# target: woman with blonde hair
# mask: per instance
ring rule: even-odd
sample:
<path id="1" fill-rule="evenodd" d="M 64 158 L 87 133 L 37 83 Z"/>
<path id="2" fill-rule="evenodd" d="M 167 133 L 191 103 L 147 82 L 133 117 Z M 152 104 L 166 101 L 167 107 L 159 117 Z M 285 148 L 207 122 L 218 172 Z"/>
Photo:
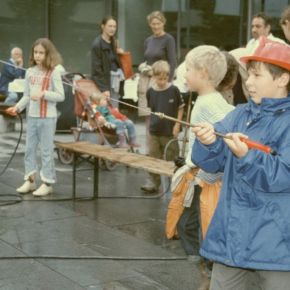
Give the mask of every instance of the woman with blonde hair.
<path id="1" fill-rule="evenodd" d="M 138 85 L 138 106 L 142 109 L 138 112 L 140 116 L 145 116 L 146 128 L 147 138 L 149 134 L 148 130 L 149 126 L 149 118 L 150 110 L 147 104 L 146 93 L 151 84 L 152 71 L 151 67 L 156 61 L 163 60 L 169 62 L 170 68 L 169 81 L 172 82 L 174 76 L 174 72 L 176 67 L 176 47 L 175 40 L 171 34 L 165 32 L 166 19 L 161 11 L 154 11 L 147 16 L 148 24 L 152 31 L 152 35 L 147 38 L 144 43 L 144 62 L 139 65 L 140 77 Z"/>

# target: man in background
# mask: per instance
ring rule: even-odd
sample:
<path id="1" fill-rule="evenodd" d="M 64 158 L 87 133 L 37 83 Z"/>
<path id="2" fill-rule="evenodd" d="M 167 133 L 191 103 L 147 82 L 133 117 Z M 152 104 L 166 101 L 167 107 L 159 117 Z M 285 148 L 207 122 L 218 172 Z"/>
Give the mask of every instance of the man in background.
<path id="1" fill-rule="evenodd" d="M 249 53 L 253 53 L 256 49 L 259 43 L 259 39 L 262 35 L 266 37 L 270 40 L 282 43 L 286 43 L 281 39 L 273 36 L 271 32 L 271 18 L 264 13 L 260 12 L 253 16 L 251 28 L 253 38 L 249 40 L 249 41 L 246 46 L 247 49 Z"/>
<path id="2" fill-rule="evenodd" d="M 9 87 L 9 83 L 14 81 L 15 79 L 24 78 L 25 74 L 25 72 L 23 69 L 23 56 L 22 51 L 19 47 L 14 47 L 11 51 L 11 56 L 9 60 L 4 65 L 1 73 L 0 80 L 0 95 L 2 95 L 5 99 L 5 103 L 16 103 L 18 98 L 18 96 L 16 92 L 9 92 L 8 87 Z"/>

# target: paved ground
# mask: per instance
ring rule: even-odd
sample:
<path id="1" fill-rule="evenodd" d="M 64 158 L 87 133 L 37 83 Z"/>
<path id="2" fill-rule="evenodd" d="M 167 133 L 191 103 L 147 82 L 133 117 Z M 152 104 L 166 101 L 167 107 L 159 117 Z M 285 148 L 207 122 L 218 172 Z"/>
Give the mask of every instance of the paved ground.
<path id="1" fill-rule="evenodd" d="M 200 277 L 197 265 L 187 260 L 178 240 L 167 241 L 164 234 L 164 221 L 169 197 L 167 193 L 160 198 L 147 198 L 140 192 L 139 187 L 146 175 L 144 171 L 118 166 L 112 171 L 100 171 L 100 199 L 73 202 L 59 200 L 71 197 L 71 166 L 61 164 L 55 154 L 58 182 L 55 186 L 55 193 L 47 198 L 35 198 L 31 195 L 25 195 L 22 202 L 7 206 L 0 206 L 0 290 L 78 290 L 82 289 L 95 290 L 105 289 L 130 290 L 190 290 L 198 289 Z M 17 186 L 22 183 L 24 145 L 22 140 L 19 150 L 5 174 L 0 176 L 1 200 L 5 199 L 4 194 L 14 194 Z M 79 196 L 84 197 L 90 196 L 92 192 L 92 169 L 89 164 L 81 163 L 78 168 L 77 191 Z M 17 132 L 0 134 L 0 163 L 2 169 L 16 144 L 19 126 L 17 126 Z M 144 123 L 137 123 L 139 143 L 144 143 Z M 58 135 L 56 140 L 72 140 L 72 135 Z M 144 153 L 144 146 L 139 150 Z"/>

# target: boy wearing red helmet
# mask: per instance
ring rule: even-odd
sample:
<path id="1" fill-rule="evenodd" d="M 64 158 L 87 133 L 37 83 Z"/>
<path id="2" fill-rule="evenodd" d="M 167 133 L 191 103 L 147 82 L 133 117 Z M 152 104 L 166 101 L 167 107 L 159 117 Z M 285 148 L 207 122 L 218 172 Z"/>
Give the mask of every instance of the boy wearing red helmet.
<path id="1" fill-rule="evenodd" d="M 234 290 L 247 289 L 248 274 L 257 275 L 258 282 L 262 290 L 281 290 L 290 289 L 290 114 L 289 82 L 290 78 L 290 49 L 288 45 L 275 42 L 262 38 L 258 47 L 254 54 L 240 59 L 247 64 L 249 76 L 246 85 L 251 97 L 248 103 L 239 106 L 225 117 L 222 121 L 212 125 L 204 123 L 193 129 L 198 140 L 194 145 L 192 151 L 192 161 L 206 171 L 211 172 L 224 171 L 223 184 L 218 205 L 201 249 L 201 255 L 214 261 L 210 290 Z M 274 156 L 258 150 L 250 150 L 245 143 L 241 141 L 240 137 L 249 138 L 269 146 L 278 153 Z M 230 135 L 231 139 L 220 139 L 214 134 L 215 130 Z"/>

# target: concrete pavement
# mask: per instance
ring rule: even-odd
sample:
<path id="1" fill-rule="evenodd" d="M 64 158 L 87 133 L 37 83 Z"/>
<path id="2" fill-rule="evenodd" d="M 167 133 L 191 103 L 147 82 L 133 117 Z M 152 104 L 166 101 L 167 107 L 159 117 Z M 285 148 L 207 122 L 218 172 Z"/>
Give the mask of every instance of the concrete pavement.
<path id="1" fill-rule="evenodd" d="M 147 198 L 139 189 L 140 184 L 144 182 L 146 175 L 144 171 L 118 165 L 113 171 L 100 170 L 100 198 L 96 200 L 76 201 L 59 201 L 71 197 L 72 181 L 71 166 L 62 164 L 58 161 L 56 153 L 55 157 L 58 181 L 54 187 L 55 193 L 45 198 L 35 198 L 30 194 L 23 196 L 23 201 L 9 206 L 0 206 L 0 290 L 7 290 L 78 290 L 82 289 L 93 290 L 156 290 L 197 290 L 201 278 L 197 266 L 188 260 L 178 240 L 168 241 L 164 234 L 164 223 L 169 196 L 166 194 L 160 198 Z M 24 169 L 23 165 L 24 141 L 22 141 L 19 150 L 5 174 L 0 176 L 1 200 L 5 199 L 4 194 L 14 194 L 16 187 L 22 183 Z M 92 165 L 81 162 L 78 167 L 77 182 L 78 196 L 85 197 L 92 195 Z M 12 152 L 18 136 L 19 128 L 17 124 L 17 132 L 0 134 L 0 163 L 2 168 Z M 136 124 L 139 142 L 144 144 L 145 136 L 144 124 L 141 122 Z M 57 135 L 55 140 L 73 140 L 72 135 Z M 144 153 L 144 145 L 139 150 Z M 139 198 L 129 198 L 137 195 Z M 249 290 L 256 290 L 255 286 Z"/>

